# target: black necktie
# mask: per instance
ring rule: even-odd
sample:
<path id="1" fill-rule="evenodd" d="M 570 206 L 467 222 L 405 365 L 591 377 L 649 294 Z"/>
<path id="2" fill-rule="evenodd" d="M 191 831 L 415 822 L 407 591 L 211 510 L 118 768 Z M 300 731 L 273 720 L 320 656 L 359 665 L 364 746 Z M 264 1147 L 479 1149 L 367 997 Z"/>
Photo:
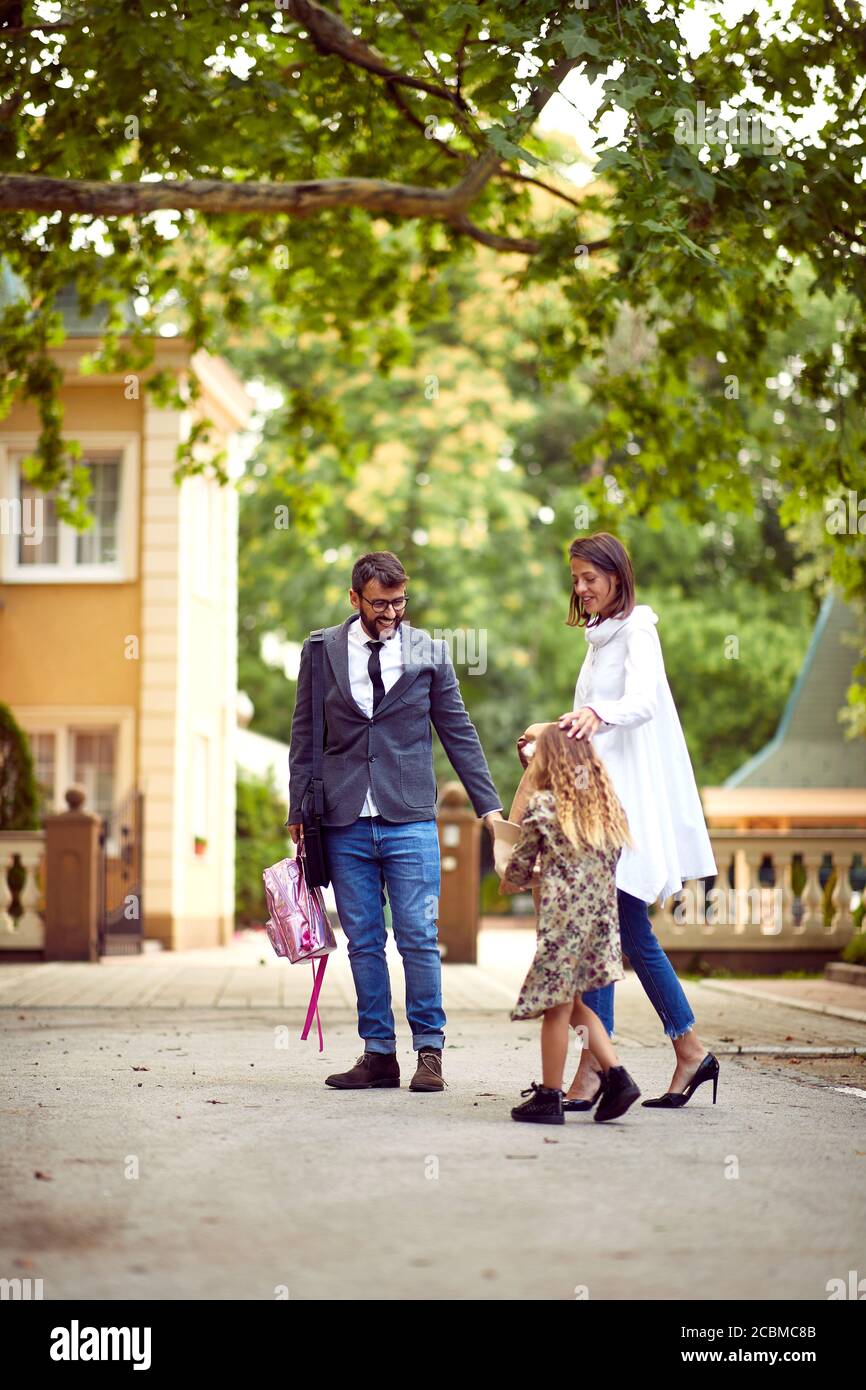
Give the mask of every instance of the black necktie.
<path id="1" fill-rule="evenodd" d="M 373 709 L 374 713 L 385 693 L 380 664 L 380 649 L 383 645 L 383 641 L 371 640 L 364 644 L 372 651 L 368 663 L 368 673 L 371 679 L 373 687 Z"/>

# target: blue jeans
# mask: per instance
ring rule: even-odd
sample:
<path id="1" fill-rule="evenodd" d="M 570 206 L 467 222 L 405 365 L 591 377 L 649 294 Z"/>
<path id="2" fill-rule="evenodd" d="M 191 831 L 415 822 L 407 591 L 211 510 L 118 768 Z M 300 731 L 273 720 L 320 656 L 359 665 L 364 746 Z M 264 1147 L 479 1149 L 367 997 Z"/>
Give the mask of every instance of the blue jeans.
<path id="1" fill-rule="evenodd" d="M 617 895 L 622 949 L 635 971 L 650 1001 L 661 1019 L 666 1034 L 674 1040 L 694 1025 L 695 1019 L 682 987 L 670 962 L 653 931 L 645 902 L 617 888 Z M 598 989 L 584 992 L 582 999 L 599 1016 L 609 1035 L 613 1034 L 614 983 Z"/>
<path id="2" fill-rule="evenodd" d="M 396 1035 L 386 957 L 385 892 L 387 888 L 396 945 L 403 961 L 406 989 L 406 1011 L 415 1050 L 427 1046 L 443 1049 L 445 1017 L 441 999 L 441 960 L 437 943 L 437 924 L 440 887 L 440 860 L 437 822 L 433 819 L 405 823 L 389 822 L 380 816 L 360 817 L 347 826 L 321 827 L 338 915 L 346 938 L 357 998 L 359 1034 L 367 1051 L 386 1054 L 396 1052 Z"/>

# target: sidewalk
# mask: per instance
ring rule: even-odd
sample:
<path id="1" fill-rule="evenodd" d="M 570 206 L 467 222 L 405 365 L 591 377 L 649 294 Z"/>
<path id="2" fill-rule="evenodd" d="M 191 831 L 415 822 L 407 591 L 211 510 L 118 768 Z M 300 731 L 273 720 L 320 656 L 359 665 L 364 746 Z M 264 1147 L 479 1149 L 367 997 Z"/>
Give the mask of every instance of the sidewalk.
<path id="1" fill-rule="evenodd" d="M 282 1009 L 304 1013 L 310 996 L 312 971 L 309 965 L 290 965 L 276 956 L 264 932 L 240 932 L 231 947 L 103 958 L 99 964 L 64 962 L 1 966 L 0 971 L 0 1008 L 153 1009 Z M 750 979 L 685 981 L 702 1037 L 722 1051 L 736 1051 L 744 1045 L 781 1043 L 815 1037 L 829 1046 L 850 1046 L 865 1042 L 863 1028 L 841 1026 L 840 1022 L 866 1025 L 864 990 L 823 980 Z M 448 1017 L 467 1012 L 497 1015 L 506 1021 L 535 950 L 534 927 L 489 928 L 480 933 L 478 965 L 443 965 L 443 996 Z M 617 988 L 616 1031 L 620 1039 L 646 1046 L 664 1045 L 659 1021 L 632 972 Z M 328 959 L 320 1009 L 323 1019 L 355 1016 L 355 996 L 344 936 L 337 932 L 338 948 Z M 401 960 L 389 932 L 387 954 L 393 996 L 398 1013 L 404 992 Z M 780 1004 L 782 1012 L 758 1010 L 744 1001 Z"/>
<path id="2" fill-rule="evenodd" d="M 322 1011 L 326 1051 L 298 1040 L 311 972 L 275 959 L 266 940 L 242 942 L 228 951 L 130 958 L 93 965 L 8 966 L 0 970 L 0 1025 L 3 1035 L 0 1276 L 43 1278 L 45 1298 L 273 1299 L 281 1286 L 295 1299 L 573 1300 L 584 1287 L 591 1298 L 827 1299 L 827 1281 L 863 1268 L 864 1057 L 816 1061 L 841 1070 L 832 1084 L 796 1056 L 735 1056 L 736 1048 L 866 1051 L 866 1023 L 754 998 L 740 989 L 685 983 L 702 1038 L 722 1059 L 717 1106 L 706 1086 L 679 1112 L 635 1108 L 606 1126 L 576 1113 L 561 1127 L 516 1125 L 508 1112 L 539 1073 L 538 1023 L 512 1023 L 507 1015 L 533 950 L 533 932 L 482 933 L 480 965 L 443 967 L 448 1024 L 443 1095 L 415 1095 L 405 1085 L 413 1065 L 398 960 L 393 993 L 404 1084 L 399 1090 L 345 1093 L 324 1087 L 324 1077 L 361 1054 L 344 948 L 328 965 Z M 672 1052 L 635 977 L 617 986 L 617 1049 L 646 1097 L 668 1089 Z"/>
<path id="3" fill-rule="evenodd" d="M 862 987 L 823 979 L 790 979 L 774 977 L 765 977 L 743 981 L 707 980 L 703 982 L 704 988 L 786 1006 L 866 1024 L 866 991 Z"/>

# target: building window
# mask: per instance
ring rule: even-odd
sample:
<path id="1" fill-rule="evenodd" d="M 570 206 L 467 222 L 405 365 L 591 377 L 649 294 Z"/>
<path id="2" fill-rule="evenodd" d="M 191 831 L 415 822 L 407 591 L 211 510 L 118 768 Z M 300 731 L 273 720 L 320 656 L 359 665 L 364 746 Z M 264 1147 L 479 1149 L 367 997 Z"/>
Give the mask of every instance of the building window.
<path id="1" fill-rule="evenodd" d="M 120 506 L 120 473 L 121 463 L 119 457 L 87 460 L 92 490 L 88 505 L 94 521 L 89 531 L 76 534 L 76 565 L 114 565 L 118 559 L 118 530 Z"/>
<path id="2" fill-rule="evenodd" d="M 41 816 L 53 813 L 56 803 L 55 779 L 56 775 L 56 745 L 57 737 L 55 733 L 39 731 L 29 735 L 28 740 L 33 760 L 34 772 L 39 794 L 39 810 Z"/>
<path id="3" fill-rule="evenodd" d="M 127 707 L 36 707 L 13 707 L 13 713 L 27 736 L 34 764 L 34 774 L 42 794 L 41 815 L 66 811 L 66 793 L 74 783 L 83 785 L 86 797 L 84 809 L 107 818 L 135 783 L 135 756 L 134 747 L 135 713 Z"/>
<path id="4" fill-rule="evenodd" d="M 45 494 L 28 482 L 19 472 L 19 496 L 23 521 L 18 536 L 18 565 L 57 565 L 59 560 L 59 524 L 57 519 L 55 500 L 50 494 Z"/>
<path id="5" fill-rule="evenodd" d="M 84 787 L 86 794 L 85 807 L 104 818 L 110 817 L 115 801 L 116 734 L 114 730 L 71 730 L 73 775 L 74 781 Z"/>
<path id="6" fill-rule="evenodd" d="M 102 447 L 82 439 L 83 457 L 80 465 L 88 471 L 91 489 L 86 505 L 92 520 L 87 530 L 79 531 L 57 517 L 56 492 L 46 493 L 34 487 L 23 474 L 22 461 L 33 449 L 17 443 L 15 448 L 6 448 L 3 490 L 10 525 L 4 528 L 0 577 L 8 581 L 30 583 L 108 582 L 135 578 L 137 570 L 137 497 L 138 479 L 137 450 L 134 438 L 128 443 Z"/>

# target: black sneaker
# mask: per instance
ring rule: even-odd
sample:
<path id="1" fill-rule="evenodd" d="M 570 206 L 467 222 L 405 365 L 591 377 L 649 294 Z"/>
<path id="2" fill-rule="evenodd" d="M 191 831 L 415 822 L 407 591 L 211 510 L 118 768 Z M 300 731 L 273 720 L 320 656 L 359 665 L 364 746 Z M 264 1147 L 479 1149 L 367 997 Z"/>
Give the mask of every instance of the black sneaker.
<path id="1" fill-rule="evenodd" d="M 521 1092 L 521 1095 L 529 1095 L 531 1098 L 519 1106 L 512 1108 L 511 1115 L 514 1120 L 548 1124 L 565 1124 L 562 1106 L 563 1092 L 557 1089 L 549 1088 L 532 1083 L 531 1087 Z"/>

